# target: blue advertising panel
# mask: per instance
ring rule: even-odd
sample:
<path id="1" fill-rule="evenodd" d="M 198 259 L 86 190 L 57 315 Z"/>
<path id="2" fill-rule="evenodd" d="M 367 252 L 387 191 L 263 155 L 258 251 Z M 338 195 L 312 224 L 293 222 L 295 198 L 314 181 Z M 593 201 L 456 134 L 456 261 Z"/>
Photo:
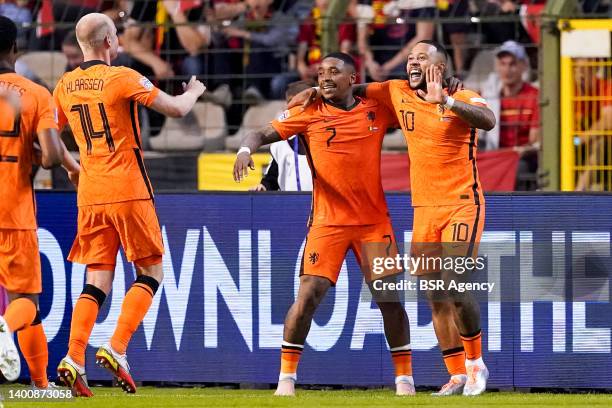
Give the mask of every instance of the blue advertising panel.
<path id="1" fill-rule="evenodd" d="M 311 196 L 302 194 L 209 193 L 205 194 L 159 194 L 155 199 L 165 243 L 164 280 L 142 325 L 137 329 L 127 354 L 136 381 L 274 383 L 278 376 L 283 319 L 295 296 Z M 486 221 L 483 242 L 503 243 L 488 255 L 488 277 L 495 276 L 501 292 L 513 294 L 481 302 L 484 358 L 490 370 L 490 387 L 612 387 L 610 276 L 610 234 L 612 230 L 612 195 L 493 195 L 487 196 Z M 355 385 L 393 384 L 393 368 L 384 336 L 381 316 L 372 300 L 364 294 L 363 278 L 353 255 L 349 254 L 338 281 L 316 313 L 297 375 L 300 383 Z M 50 347 L 50 374 L 66 352 L 72 308 L 83 287 L 85 267 L 66 261 L 76 230 L 76 199 L 72 193 L 38 192 L 37 197 L 44 291 L 41 301 L 41 312 Z M 434 333 L 429 307 L 415 298 L 407 300 L 406 307 L 411 324 L 415 384 L 435 386 L 445 383 L 447 376 Z M 89 379 L 109 379 L 108 374 L 94 365 L 93 352 L 112 335 L 124 295 L 135 276 L 133 266 L 119 253 L 113 288 L 101 311 L 89 342 L 87 367 Z M 389 194 L 387 198 L 398 243 L 411 241 L 412 213 L 409 194 Z M 573 280 L 577 273 L 588 277 L 597 284 L 588 296 L 580 294 Z M 533 242 L 549 249 L 534 251 Z M 537 297 L 521 296 L 536 289 Z M 567 296 L 549 295 L 560 291 Z"/>

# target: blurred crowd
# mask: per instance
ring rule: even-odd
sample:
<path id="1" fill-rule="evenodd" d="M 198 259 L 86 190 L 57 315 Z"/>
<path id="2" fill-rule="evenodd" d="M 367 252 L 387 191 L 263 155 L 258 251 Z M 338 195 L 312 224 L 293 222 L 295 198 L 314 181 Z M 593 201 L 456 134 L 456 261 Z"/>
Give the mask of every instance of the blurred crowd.
<path id="1" fill-rule="evenodd" d="M 206 99 L 224 110 L 229 135 L 239 130 L 247 109 L 270 100 L 282 100 L 290 82 L 316 80 L 317 66 L 323 55 L 323 27 L 330 0 L 152 0 L 148 1 L 50 0 L 0 1 L 0 12 L 20 24 L 19 46 L 23 50 L 56 50 L 65 53 L 68 71 L 78 66 L 82 58 L 73 30 L 74 24 L 82 15 L 95 11 L 104 12 L 114 20 L 120 30 L 121 53 L 114 63 L 135 69 L 169 92 L 176 92 L 186 78 L 196 74 L 208 87 Z M 545 0 L 349 0 L 344 14 L 338 21 L 337 37 L 339 50 L 352 54 L 359 63 L 359 81 L 377 81 L 405 77 L 405 62 L 412 46 L 421 40 L 434 39 L 446 45 L 451 56 L 451 72 L 486 97 L 498 114 L 498 127 L 481 137 L 481 149 L 514 149 L 520 156 L 519 172 L 529 176 L 517 182 L 517 189 L 535 189 L 540 138 L 539 125 L 539 94 L 537 85 L 539 18 L 545 7 Z M 146 121 L 150 136 L 153 140 L 164 126 L 165 119 L 152 112 L 141 112 L 141 120 Z M 609 1 L 586 0 L 580 3 L 584 13 L 609 13 Z M 28 73 L 28 66 L 22 66 L 22 72 Z"/>

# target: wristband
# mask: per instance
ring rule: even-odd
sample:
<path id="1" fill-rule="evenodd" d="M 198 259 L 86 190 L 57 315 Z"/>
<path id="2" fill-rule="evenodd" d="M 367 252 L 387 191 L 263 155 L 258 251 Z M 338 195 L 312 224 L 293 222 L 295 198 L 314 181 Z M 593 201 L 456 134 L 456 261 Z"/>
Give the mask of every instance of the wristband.
<path id="1" fill-rule="evenodd" d="M 444 104 L 444 107 L 450 110 L 454 106 L 455 100 L 453 97 L 447 95 L 446 100 Z"/>
<path id="2" fill-rule="evenodd" d="M 251 151 L 249 147 L 245 146 L 241 146 L 237 153 L 238 156 L 241 153 L 245 152 L 250 155 L 251 155 Z"/>

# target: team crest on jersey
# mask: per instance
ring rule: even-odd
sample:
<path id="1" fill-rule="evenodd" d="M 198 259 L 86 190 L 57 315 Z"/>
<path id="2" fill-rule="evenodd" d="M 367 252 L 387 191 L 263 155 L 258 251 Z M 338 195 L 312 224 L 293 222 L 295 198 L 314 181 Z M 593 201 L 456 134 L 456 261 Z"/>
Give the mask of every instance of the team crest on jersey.
<path id="1" fill-rule="evenodd" d="M 373 123 L 376 119 L 376 113 L 373 111 L 368 111 L 367 114 L 367 119 L 372 123 L 369 127 L 369 131 L 377 131 L 378 129 L 378 127 L 374 126 Z"/>
<path id="2" fill-rule="evenodd" d="M 278 116 L 277 120 L 280 122 L 282 122 L 290 117 L 290 112 L 289 110 L 285 110 L 283 113 Z"/>
<path id="3" fill-rule="evenodd" d="M 154 86 L 150 80 L 145 77 L 142 77 L 140 80 L 140 85 L 147 90 L 149 90 L 153 89 Z"/>
<path id="4" fill-rule="evenodd" d="M 316 252 L 311 252 L 309 255 L 309 262 L 314 265 L 319 259 L 319 254 Z"/>

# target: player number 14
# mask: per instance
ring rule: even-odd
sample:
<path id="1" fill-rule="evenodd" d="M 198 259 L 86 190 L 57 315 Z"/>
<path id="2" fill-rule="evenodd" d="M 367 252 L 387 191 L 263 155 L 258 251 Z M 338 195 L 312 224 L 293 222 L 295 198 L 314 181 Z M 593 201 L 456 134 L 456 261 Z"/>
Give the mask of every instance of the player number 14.
<path id="1" fill-rule="evenodd" d="M 90 108 L 88 104 L 79 104 L 71 106 L 71 112 L 78 112 L 80 120 L 87 146 L 87 153 L 89 156 L 92 152 L 92 139 L 95 139 L 105 137 L 109 152 L 114 152 L 115 148 L 106 111 L 103 103 L 97 103 L 103 127 L 103 130 L 95 131 L 90 111 Z"/>

